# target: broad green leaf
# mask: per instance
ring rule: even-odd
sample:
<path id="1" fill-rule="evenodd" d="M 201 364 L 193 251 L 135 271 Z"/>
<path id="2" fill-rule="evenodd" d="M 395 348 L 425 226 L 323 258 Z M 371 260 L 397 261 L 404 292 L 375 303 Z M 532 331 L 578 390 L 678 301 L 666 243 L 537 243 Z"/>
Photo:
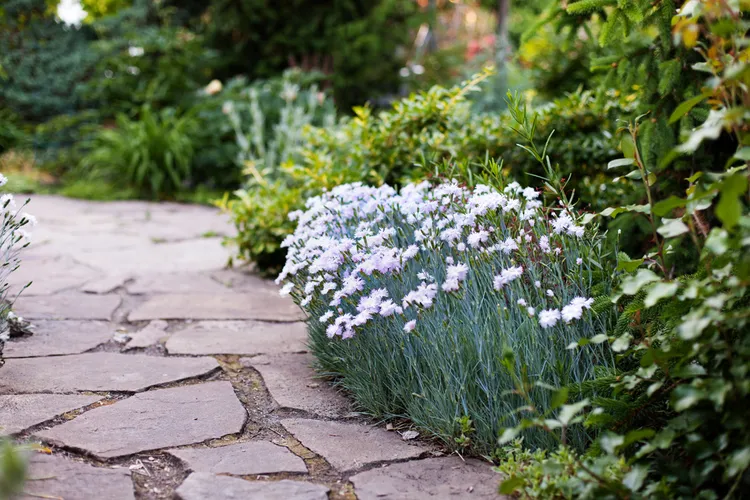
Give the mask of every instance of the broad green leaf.
<path id="1" fill-rule="evenodd" d="M 604 334 L 598 334 L 590 338 L 590 342 L 593 344 L 600 344 L 608 340 L 608 336 Z"/>
<path id="2" fill-rule="evenodd" d="M 502 481 L 499 487 L 499 493 L 505 495 L 510 495 L 514 493 L 518 487 L 522 486 L 526 482 L 522 478 L 515 476 L 511 476 L 511 477 Z"/>
<path id="3" fill-rule="evenodd" d="M 568 387 L 563 387 L 556 391 L 551 399 L 550 404 L 550 409 L 555 409 L 563 405 L 567 401 L 568 395 Z"/>
<path id="4" fill-rule="evenodd" d="M 558 420 L 564 425 L 568 425 L 575 416 L 582 411 L 585 407 L 589 405 L 589 399 L 585 399 L 581 401 L 573 404 L 567 405 L 562 406 L 558 416 Z"/>
<path id="5" fill-rule="evenodd" d="M 622 159 L 613 160 L 609 162 L 607 168 L 609 169 L 618 168 L 623 166 L 627 166 L 635 164 L 635 160 L 632 158 L 620 158 Z"/>
<path id="6" fill-rule="evenodd" d="M 726 472 L 727 476 L 733 477 L 747 469 L 750 464 L 750 447 L 744 447 L 732 453 L 729 457 L 728 462 L 729 466 Z"/>
<path id="7" fill-rule="evenodd" d="M 689 231 L 689 227 L 680 219 L 664 219 L 664 224 L 657 229 L 657 232 L 665 238 L 672 238 L 683 234 Z"/>
<path id="8" fill-rule="evenodd" d="M 623 444 L 625 439 L 624 436 L 612 433 L 613 432 L 607 432 L 600 437 L 599 443 L 603 451 L 607 452 L 609 454 L 615 454 L 618 448 Z"/>
<path id="9" fill-rule="evenodd" d="M 733 158 L 744 161 L 750 161 L 750 146 L 746 146 L 739 149 L 735 154 Z"/>
<path id="10" fill-rule="evenodd" d="M 711 319 L 705 316 L 703 311 L 699 310 L 694 310 L 683 317 L 683 323 L 679 324 L 678 331 L 680 337 L 685 340 L 691 340 L 696 338 L 701 334 L 704 329 L 710 325 Z"/>
<path id="11" fill-rule="evenodd" d="M 672 393 L 672 406 L 675 411 L 680 412 L 685 410 L 693 406 L 706 397 L 705 392 L 696 388 L 691 385 L 679 385 Z"/>
<path id="12" fill-rule="evenodd" d="M 726 179 L 722 182 L 720 199 L 716 207 L 716 215 L 727 229 L 731 229 L 737 224 L 742 213 L 743 207 L 742 197 L 747 192 L 747 179 L 746 175 L 736 174 Z"/>
<path id="13" fill-rule="evenodd" d="M 724 254 L 729 249 L 729 236 L 727 230 L 720 228 L 713 228 L 709 234 L 704 244 L 705 248 L 715 255 L 719 256 Z"/>
<path id="14" fill-rule="evenodd" d="M 628 272 L 633 272 L 643 263 L 644 259 L 631 259 L 623 252 L 618 252 L 617 257 L 617 270 L 624 270 Z"/>
<path id="15" fill-rule="evenodd" d="M 684 207 L 688 201 L 673 195 L 668 198 L 664 200 L 657 202 L 653 207 L 653 213 L 661 217 L 668 215 L 674 208 Z"/>
<path id="16" fill-rule="evenodd" d="M 660 279 L 653 271 L 646 269 L 639 269 L 636 275 L 625 278 L 623 281 L 621 289 L 622 293 L 626 295 L 635 295 L 642 287 L 651 282 L 660 281 Z"/>
<path id="17" fill-rule="evenodd" d="M 636 492 L 641 489 L 645 480 L 648 475 L 648 467 L 641 465 L 634 465 L 632 469 L 623 477 L 622 481 L 623 485 L 631 491 Z"/>
<path id="18" fill-rule="evenodd" d="M 503 430 L 503 431 L 498 440 L 499 445 L 505 444 L 511 441 L 520 434 L 520 429 L 516 428 L 507 428 Z"/>
<path id="19" fill-rule="evenodd" d="M 658 301 L 664 298 L 673 296 L 677 291 L 679 287 L 678 282 L 657 282 L 649 289 L 644 301 L 644 306 L 647 308 L 653 307 Z"/>
<path id="20" fill-rule="evenodd" d="M 632 338 L 630 334 L 626 333 L 619 337 L 612 343 L 611 347 L 614 352 L 621 352 L 625 351 L 629 347 L 631 338 Z"/>
<path id="21" fill-rule="evenodd" d="M 681 118 L 686 114 L 694 107 L 707 98 L 711 94 L 708 92 L 699 95 L 685 101 L 679 105 L 677 107 L 672 114 L 669 119 L 669 125 L 675 122 Z"/>

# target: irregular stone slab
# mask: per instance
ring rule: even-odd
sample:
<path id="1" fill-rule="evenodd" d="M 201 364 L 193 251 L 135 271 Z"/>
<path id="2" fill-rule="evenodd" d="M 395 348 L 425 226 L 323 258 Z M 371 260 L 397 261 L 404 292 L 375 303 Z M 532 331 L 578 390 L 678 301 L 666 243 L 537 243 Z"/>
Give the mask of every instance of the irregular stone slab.
<path id="1" fill-rule="evenodd" d="M 303 460 L 284 447 L 265 441 L 253 441 L 212 448 L 191 448 L 168 450 L 169 453 L 177 457 L 186 463 L 190 470 L 198 472 L 207 472 L 215 474 L 247 475 L 280 473 L 285 472 L 306 473 L 307 469 Z"/>
<path id="2" fill-rule="evenodd" d="M 156 320 L 151 322 L 146 326 L 137 332 L 129 333 L 130 340 L 127 345 L 127 349 L 148 347 L 158 343 L 162 339 L 169 335 L 166 331 L 168 324 L 166 321 L 160 320 Z"/>
<path id="3" fill-rule="evenodd" d="M 139 391 L 154 386 L 207 374 L 219 366 L 214 358 L 169 358 L 140 355 L 128 355 L 104 352 L 96 352 L 77 355 L 40 358 L 9 359 L 0 370 L 0 393 L 18 393 L 41 392 L 62 393 L 80 391 Z"/>
<path id="4" fill-rule="evenodd" d="M 237 292 L 244 292 L 246 291 L 253 292 L 259 289 L 266 289 L 278 294 L 279 287 L 272 280 L 264 279 L 257 275 L 242 269 L 236 268 L 231 268 L 212 272 L 210 275 L 213 279 L 232 291 Z"/>
<path id="5" fill-rule="evenodd" d="M 63 290 L 78 287 L 97 276 L 97 271 L 80 264 L 68 256 L 64 256 L 52 258 L 35 258 L 24 259 L 22 264 L 9 278 L 11 293 L 16 293 L 31 281 L 33 283 L 22 292 L 27 296 L 53 294 Z"/>
<path id="6" fill-rule="evenodd" d="M 350 412 L 350 404 L 347 398 L 325 381 L 317 378 L 312 366 L 313 357 L 309 354 L 284 354 L 272 356 L 258 356 L 248 360 L 243 360 L 242 364 L 249 365 L 259 371 L 270 393 L 279 406 L 289 408 L 302 410 L 325 417 L 340 417 Z"/>
<path id="7" fill-rule="evenodd" d="M 268 323 L 249 321 L 207 321 L 190 325 L 183 329 L 172 334 L 165 344 L 169 354 L 189 354 L 193 355 L 212 354 L 227 354 L 250 355 L 266 353 L 300 352 L 306 349 L 305 344 L 307 336 L 305 323 Z"/>
<path id="8" fill-rule="evenodd" d="M 60 425 L 36 434 L 39 438 L 84 450 L 99 457 L 108 458 L 128 455 L 139 452 L 192 444 L 241 432 L 246 418 L 246 412 L 234 393 L 231 382 L 219 381 L 140 393 L 111 405 L 96 408 Z"/>
<path id="9" fill-rule="evenodd" d="M 125 468 L 111 468 L 95 467 L 58 456 L 35 453 L 30 457 L 28 476 L 34 480 L 26 481 L 24 488 L 25 495 L 21 495 L 20 499 L 28 499 L 51 498 L 69 500 L 89 500 L 93 498 L 111 500 L 135 500 L 134 490 L 129 471 Z"/>
<path id="10" fill-rule="evenodd" d="M 153 242 L 127 248 L 102 251 L 98 250 L 82 253 L 75 258 L 86 265 L 114 273 L 141 275 L 152 273 L 160 273 L 208 271 L 223 268 L 230 255 L 229 250 L 223 247 L 220 240 L 216 238 L 172 242 L 157 244 Z"/>
<path id="11" fill-rule="evenodd" d="M 23 394 L 19 395 L 0 395 L 0 435 L 7 435 L 14 434 L 51 419 L 66 412 L 89 405 L 102 398 L 98 396 L 42 394 Z"/>
<path id="12" fill-rule="evenodd" d="M 98 320 L 110 320 L 114 312 L 120 304 L 121 298 L 115 295 L 65 294 L 63 295 L 37 296 L 29 296 L 21 295 L 15 304 L 14 308 L 19 316 L 29 319 L 75 319 Z"/>
<path id="13" fill-rule="evenodd" d="M 500 479 L 498 474 L 493 472 L 490 465 L 477 460 L 464 461 L 457 457 L 444 457 L 398 463 L 356 474 L 349 479 L 355 485 L 355 492 L 359 500 L 428 500 L 448 498 L 493 499 L 502 498 L 496 493 Z"/>
<path id="14" fill-rule="evenodd" d="M 82 353 L 110 340 L 115 332 L 115 326 L 108 322 L 94 321 L 78 321 L 74 320 L 62 321 L 54 321 L 40 320 L 33 323 L 34 327 L 33 335 L 12 339 L 6 343 L 4 354 L 5 358 L 45 356 Z"/>
<path id="15" fill-rule="evenodd" d="M 144 294 L 169 293 L 173 294 L 178 293 L 188 293 L 192 292 L 205 293 L 225 293 L 230 291 L 220 283 L 216 281 L 206 274 L 188 273 L 180 273 L 176 274 L 151 274 L 137 278 L 126 287 L 129 294 L 133 294 L 137 295 Z"/>
<path id="16" fill-rule="evenodd" d="M 129 321 L 163 319 L 246 320 L 250 319 L 281 322 L 286 321 L 299 321 L 305 319 L 304 313 L 289 299 L 269 290 L 259 290 L 253 293 L 203 294 L 167 294 L 154 297 L 134 310 L 129 315 Z"/>
<path id="17" fill-rule="evenodd" d="M 361 424 L 303 419 L 286 419 L 281 421 L 282 425 L 308 448 L 325 459 L 334 467 L 340 471 L 354 470 L 369 464 L 392 460 L 403 460 L 417 457 L 430 449 L 418 443 L 408 443 L 402 440 L 398 434 L 379 428 Z"/>
<path id="18" fill-rule="evenodd" d="M 183 500 L 233 500 L 237 499 L 250 500 L 327 500 L 329 489 L 323 486 L 304 482 L 287 480 L 275 481 L 258 481 L 252 482 L 237 478 L 226 476 L 219 476 L 208 473 L 192 473 L 176 491 L 177 497 Z"/>
<path id="19" fill-rule="evenodd" d="M 117 274 L 119 275 L 111 275 L 103 277 L 87 282 L 82 289 L 85 293 L 103 294 L 107 294 L 124 285 L 129 278 L 129 275 Z"/>

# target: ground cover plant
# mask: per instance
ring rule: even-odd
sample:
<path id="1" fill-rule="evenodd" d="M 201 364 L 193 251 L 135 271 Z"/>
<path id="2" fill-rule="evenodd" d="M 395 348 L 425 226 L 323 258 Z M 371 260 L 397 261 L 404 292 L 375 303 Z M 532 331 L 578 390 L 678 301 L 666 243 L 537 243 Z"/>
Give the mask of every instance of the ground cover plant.
<path id="1" fill-rule="evenodd" d="M 539 191 L 510 182 L 502 192 L 481 184 L 471 191 L 452 181 L 432 186 L 426 182 L 406 186 L 398 192 L 386 185 L 376 189 L 358 183 L 341 186 L 308 201 L 306 211 L 293 213 L 298 228 L 284 243 L 289 249 L 286 265 L 278 280 L 309 315 L 310 346 L 322 373 L 336 378 L 366 412 L 380 418 L 405 417 L 452 448 L 491 455 L 502 421 L 515 422 L 512 411 L 520 401 L 512 393 L 516 379 L 546 380 L 565 385 L 578 385 L 613 366 L 613 357 L 606 347 L 573 353 L 565 348 L 583 332 L 596 334 L 607 330 L 612 306 L 596 298 L 608 294 L 608 273 L 603 272 L 602 240 L 582 226 L 577 215 L 566 207 L 544 210 Z M 547 391 L 537 391 L 532 398 L 541 407 L 554 408 L 556 404 Z M 589 441 L 584 428 L 569 434 L 570 443 L 581 448 Z M 549 444 L 545 433 L 532 430 L 525 438 L 539 447 Z"/>
<path id="2" fill-rule="evenodd" d="M 558 436 L 561 423 L 539 411 L 523 411 L 527 417 L 521 426 L 504 431 L 501 439 L 507 459 L 498 469 L 506 475 L 501 491 L 528 498 L 744 498 L 750 481 L 750 437 L 745 424 L 750 395 L 748 384 L 748 276 L 750 219 L 748 213 L 748 97 L 747 24 L 738 5 L 724 2 L 687 2 L 673 21 L 676 42 L 695 48 L 703 60 L 692 67 L 711 74 L 698 95 L 677 106 L 670 118 L 674 123 L 703 102 L 709 106 L 703 122 L 688 133 L 662 164 L 646 161 L 641 120 L 632 121 L 625 131 L 632 145 L 612 168 L 636 168 L 632 177 L 644 193 L 647 203 L 612 207 L 601 212 L 607 218 L 630 212 L 644 218 L 652 232 L 651 249 L 638 259 L 622 255 L 620 271 L 626 271 L 611 300 L 622 310 L 617 325 L 609 334 L 581 340 L 581 344 L 609 342 L 618 359 L 616 375 L 595 382 L 610 389 L 610 394 L 567 406 L 571 423 L 602 431 L 598 441 L 583 455 L 563 445 L 558 450 L 529 452 L 513 438 L 526 426 L 538 427 Z M 719 164 L 701 161 L 683 181 L 683 193 L 666 197 L 655 188 L 661 177 L 672 175 L 669 165 L 681 157 L 702 158 L 693 154 L 701 147 L 713 148 L 730 144 Z"/>

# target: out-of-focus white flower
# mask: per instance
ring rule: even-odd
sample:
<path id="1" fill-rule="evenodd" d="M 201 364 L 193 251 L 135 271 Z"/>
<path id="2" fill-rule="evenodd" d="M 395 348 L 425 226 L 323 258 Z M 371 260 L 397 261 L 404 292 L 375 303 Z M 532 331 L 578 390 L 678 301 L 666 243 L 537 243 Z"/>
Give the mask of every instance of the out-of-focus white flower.
<path id="1" fill-rule="evenodd" d="M 1 174 L 0 175 L 0 187 L 1 187 L 7 184 L 8 180 L 8 179 L 5 175 Z"/>
<path id="2" fill-rule="evenodd" d="M 576 259 L 576 264 L 578 265 L 582 265 L 583 261 L 583 259 L 579 257 L 579 258 Z"/>
<path id="3" fill-rule="evenodd" d="M 502 271 L 501 274 L 494 277 L 493 284 L 494 289 L 499 291 L 507 284 L 522 276 L 523 272 L 523 266 L 514 266 L 516 267 L 511 267 Z"/>
<path id="4" fill-rule="evenodd" d="M 548 309 L 546 310 L 542 310 L 539 314 L 539 323 L 542 328 L 549 328 L 553 326 L 557 323 L 561 316 L 560 311 L 556 309 Z"/>
<path id="5" fill-rule="evenodd" d="M 288 282 L 281 288 L 280 292 L 279 292 L 281 296 L 285 296 L 289 295 L 294 287 L 294 283 L 292 282 Z"/>
<path id="6" fill-rule="evenodd" d="M 414 330 L 416 326 L 416 320 L 412 320 L 407 322 L 404 326 L 403 330 L 408 333 Z"/>
<path id="7" fill-rule="evenodd" d="M 517 300 L 517 304 L 521 306 L 526 306 L 527 304 L 526 300 L 522 298 L 521 298 Z"/>
<path id="8" fill-rule="evenodd" d="M 319 320 L 321 323 L 325 323 L 327 322 L 333 317 L 334 313 L 332 310 L 328 310 L 325 314 L 320 317 Z"/>
<path id="9" fill-rule="evenodd" d="M 551 289 L 547 289 L 546 291 L 546 295 L 549 297 L 553 297 L 555 296 L 553 291 Z"/>
<path id="10" fill-rule="evenodd" d="M 213 95 L 217 94 L 222 91 L 223 87 L 222 83 L 218 79 L 214 79 L 204 89 L 205 93 L 209 95 Z"/>

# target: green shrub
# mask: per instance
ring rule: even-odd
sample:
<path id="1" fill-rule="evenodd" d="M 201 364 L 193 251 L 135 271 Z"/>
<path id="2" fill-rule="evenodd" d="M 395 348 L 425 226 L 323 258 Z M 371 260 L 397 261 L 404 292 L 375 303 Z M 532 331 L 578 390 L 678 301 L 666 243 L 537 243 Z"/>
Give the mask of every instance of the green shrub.
<path id="1" fill-rule="evenodd" d="M 528 155 L 516 153 L 512 115 L 473 114 L 469 94 L 480 91 L 479 84 L 491 74 L 485 71 L 464 84 L 448 89 L 437 86 L 396 102 L 391 109 L 376 113 L 367 107 L 355 108 L 355 117 L 341 120 L 337 126 L 307 128 L 302 138 L 304 142 L 288 168 L 281 169 L 289 187 L 305 184 L 296 203 L 289 205 L 291 198 L 284 192 L 285 201 L 278 203 L 266 200 L 262 210 L 256 210 L 250 201 L 254 196 L 245 197 L 245 202 L 235 204 L 235 221 L 239 228 L 265 226 L 265 221 L 247 225 L 244 218 L 255 212 L 263 213 L 271 207 L 282 210 L 301 208 L 306 198 L 320 193 L 322 189 L 334 187 L 331 178 L 347 182 L 364 181 L 375 186 L 385 182 L 395 185 L 436 175 L 458 178 L 470 185 L 483 178 L 483 165 L 489 159 L 505 158 L 500 176 L 520 179 L 532 186 L 543 186 L 541 178 L 545 173 L 541 165 Z M 539 119 L 530 132 L 536 140 L 556 130 L 550 142 L 552 161 L 563 166 L 562 175 L 573 178 L 568 187 L 576 190 L 584 209 L 601 209 L 626 188 L 611 181 L 617 173 L 607 173 L 605 164 L 617 156 L 617 141 L 607 129 L 615 130 L 614 117 L 631 109 L 635 97 L 613 95 L 602 104 L 591 93 L 577 92 L 538 108 Z M 263 262 L 273 262 L 275 266 L 266 270 L 273 273 L 283 261 L 284 254 L 278 245 L 292 227 L 285 224 L 273 232 L 265 231 L 263 240 L 240 229 L 237 241 L 239 258 L 257 261 L 247 243 L 264 251 Z M 572 176 L 572 166 L 580 168 L 583 176 Z M 285 214 L 280 213 L 272 220 L 285 220 Z M 263 196 L 273 196 L 273 192 L 266 192 Z"/>
<path id="2" fill-rule="evenodd" d="M 27 466 L 25 458 L 20 452 L 19 448 L 9 441 L 4 439 L 0 441 L 0 498 L 6 499 L 14 497 L 22 493 L 27 471 Z"/>
<path id="3" fill-rule="evenodd" d="M 612 299 L 622 310 L 618 323 L 608 334 L 580 340 L 579 346 L 609 342 L 618 356 L 617 374 L 593 382 L 610 388 L 610 394 L 563 407 L 570 416 L 565 423 L 530 412 L 521 426 L 503 432 L 503 444 L 528 427 L 544 428 L 554 434 L 580 423 L 603 430 L 598 440 L 586 454 L 569 453 L 532 458 L 526 466 L 502 466 L 508 477 L 501 490 L 535 498 L 742 498 L 750 485 L 750 434 L 745 421 L 750 400 L 750 340 L 747 310 L 750 305 L 750 195 L 748 175 L 747 85 L 750 80 L 750 68 L 739 47 L 744 47 L 748 24 L 729 3 L 694 3 L 674 17 L 675 30 L 683 36 L 693 28 L 703 34 L 705 64 L 695 66 L 712 72 L 701 97 L 681 104 L 671 117 L 674 122 L 704 99 L 713 106 L 705 122 L 694 129 L 667 158 L 692 154 L 707 141 L 725 143 L 727 134 L 738 146 L 728 163 L 696 165 L 697 171 L 684 181 L 684 195 L 664 197 L 655 187 L 660 177 L 672 173 L 644 161 L 643 149 L 649 143 L 640 139 L 641 123 L 637 120 L 629 126 L 631 148 L 612 167 L 634 167 L 632 178 L 643 189 L 647 203 L 613 207 L 602 212 L 603 216 L 618 217 L 622 213 L 637 213 L 648 222 L 654 247 L 642 257 L 631 259 L 624 255 L 620 260 L 621 283 Z M 679 248 L 691 249 L 690 263 L 676 262 Z M 529 474 L 528 470 L 544 470 L 545 478 Z M 601 474 L 610 467 L 617 467 L 616 475 Z M 527 492 L 539 493 L 544 485 L 556 485 L 535 496 Z"/>
<path id="4" fill-rule="evenodd" d="M 122 114 L 117 117 L 116 128 L 99 130 L 92 140 L 89 151 L 84 156 L 79 167 L 85 177 L 104 179 L 120 187 L 132 187 L 145 196 L 154 198 L 164 195 L 171 195 L 183 189 L 190 182 L 193 153 L 192 136 L 198 125 L 193 116 L 187 114 L 181 115 L 169 108 L 157 113 L 145 106 L 141 111 L 139 119 L 133 120 Z"/>

